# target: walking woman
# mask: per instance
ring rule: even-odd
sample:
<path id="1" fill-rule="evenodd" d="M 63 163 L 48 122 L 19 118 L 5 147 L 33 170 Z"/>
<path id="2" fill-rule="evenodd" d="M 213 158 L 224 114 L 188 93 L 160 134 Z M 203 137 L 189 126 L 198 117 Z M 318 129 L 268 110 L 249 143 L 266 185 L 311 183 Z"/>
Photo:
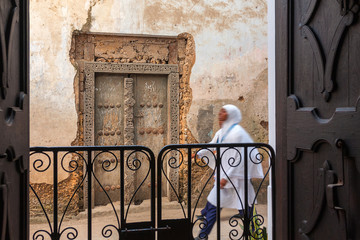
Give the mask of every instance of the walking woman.
<path id="1" fill-rule="evenodd" d="M 255 197 L 255 192 L 250 180 L 252 178 L 263 178 L 264 176 L 261 164 L 257 164 L 255 160 L 258 153 L 256 149 L 249 151 L 248 161 L 248 178 L 245 180 L 244 171 L 244 148 L 239 148 L 233 149 L 221 148 L 220 191 L 220 208 L 231 208 L 239 210 L 239 217 L 244 217 L 245 189 L 244 191 L 245 181 L 248 181 L 248 203 L 252 204 Z M 216 133 L 214 137 L 210 143 L 253 143 L 251 136 L 247 133 L 245 129 L 239 125 L 242 118 L 240 110 L 236 106 L 228 104 L 222 107 L 218 115 L 219 124 L 221 128 Z M 217 201 L 216 192 L 217 192 L 215 184 L 207 198 L 207 203 L 201 214 L 206 226 L 195 239 L 207 239 L 216 221 L 216 211 Z M 206 157 L 209 161 L 209 166 L 215 170 L 215 161 L 213 153 L 207 149 L 203 149 L 198 152 L 196 157 L 201 158 Z M 252 206 L 249 206 L 249 212 L 252 213 Z"/>

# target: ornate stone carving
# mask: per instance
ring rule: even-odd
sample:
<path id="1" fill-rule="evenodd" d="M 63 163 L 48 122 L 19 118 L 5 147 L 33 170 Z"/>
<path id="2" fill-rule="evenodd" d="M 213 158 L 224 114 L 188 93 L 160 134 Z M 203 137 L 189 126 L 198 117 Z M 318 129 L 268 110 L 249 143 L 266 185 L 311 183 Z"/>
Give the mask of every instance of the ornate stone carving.
<path id="1" fill-rule="evenodd" d="M 85 85 L 85 91 L 86 93 L 84 101 L 85 116 L 84 119 L 84 141 L 85 145 L 93 145 L 94 143 L 93 130 L 94 132 L 94 96 L 95 72 L 91 69 L 85 68 L 85 74 L 86 78 Z"/>
<path id="2" fill-rule="evenodd" d="M 135 136 L 134 131 L 134 107 L 135 103 L 134 92 L 134 82 L 133 78 L 124 78 L 124 136 L 124 145 L 133 145 L 135 144 L 134 140 Z M 124 185 L 127 190 L 125 190 L 131 194 L 125 194 L 125 202 L 130 202 L 130 197 L 135 190 L 136 186 L 136 176 L 137 172 L 125 167 Z M 125 152 L 125 161 L 129 163 L 129 162 L 133 162 L 135 156 L 133 154 L 131 157 L 129 152 Z M 127 165 L 129 164 L 124 164 Z"/>
<path id="3" fill-rule="evenodd" d="M 171 117 L 170 128 L 170 144 L 175 144 L 179 143 L 179 107 L 178 109 L 179 103 L 179 87 L 178 89 L 179 83 L 179 75 L 175 73 L 170 73 L 172 74 L 169 74 L 170 97 L 170 111 L 169 113 Z"/>
<path id="4" fill-rule="evenodd" d="M 89 62 L 88 62 L 86 63 L 85 64 L 85 68 L 94 72 L 108 72 L 136 74 L 136 73 L 147 74 L 145 73 L 154 74 L 169 74 L 173 72 L 178 72 L 178 66 L 176 65 L 153 64 L 139 63 L 126 63 L 122 64 L 116 63 Z"/>
<path id="5" fill-rule="evenodd" d="M 124 130 L 124 140 L 125 138 L 124 144 L 127 145 L 133 145 L 134 143 L 134 112 L 133 107 L 135 104 L 135 102 L 133 90 L 133 79 L 131 78 L 125 78 L 124 81 L 124 97 L 125 95 L 124 103 L 125 107 L 124 108 L 125 123 Z"/>

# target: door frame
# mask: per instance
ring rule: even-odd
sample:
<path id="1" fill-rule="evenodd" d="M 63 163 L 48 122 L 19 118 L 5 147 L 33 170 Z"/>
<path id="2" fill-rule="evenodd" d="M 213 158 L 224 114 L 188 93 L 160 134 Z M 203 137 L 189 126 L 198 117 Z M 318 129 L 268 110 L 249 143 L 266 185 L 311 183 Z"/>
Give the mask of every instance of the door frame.
<path id="1" fill-rule="evenodd" d="M 103 73 L 126 74 L 131 78 L 131 74 L 148 74 L 167 75 L 167 106 L 168 115 L 167 140 L 167 144 L 179 144 L 179 72 L 179 68 L 177 64 L 160 64 L 138 63 L 114 63 L 94 62 L 90 62 L 84 61 L 85 82 L 84 85 L 85 89 L 84 104 L 84 146 L 95 146 L 95 140 L 94 138 L 95 134 L 95 87 L 96 73 Z M 125 136 L 128 134 L 131 140 L 123 144 L 130 145 L 134 144 L 134 134 L 130 131 L 134 131 L 134 119 L 132 124 L 127 125 L 128 120 L 132 121 L 129 119 L 125 121 L 124 132 Z M 174 176 L 170 179 L 173 184 L 178 185 L 178 179 L 175 177 L 178 176 L 178 169 L 169 168 L 168 170 L 169 176 Z M 130 92 L 133 89 L 127 89 L 124 85 L 124 92 L 126 91 Z M 175 199 L 175 196 L 167 196 L 171 199 Z M 132 103 L 128 103 L 130 108 L 133 108 Z M 170 185 L 167 185 L 167 192 L 169 192 Z M 87 199 L 84 199 L 85 206 L 87 203 Z M 135 101 L 133 92 L 131 97 Z"/>
<path id="2" fill-rule="evenodd" d="M 94 115 L 95 83 L 95 73 L 109 73 L 132 74 L 159 74 L 168 75 L 168 94 L 169 118 L 170 124 L 168 128 L 172 130 L 168 134 L 168 140 L 169 144 L 177 144 L 179 141 L 179 108 L 177 106 L 179 102 L 179 74 L 178 65 L 172 64 L 146 64 L 132 63 L 128 64 L 114 63 L 90 62 L 85 62 L 85 93 L 84 100 L 85 104 L 84 127 L 84 139 L 85 145 L 90 146 L 94 145 Z"/>
<path id="3" fill-rule="evenodd" d="M 277 36 L 276 27 L 276 0 L 268 0 L 268 10 L 267 14 L 268 26 L 268 118 L 269 126 L 268 130 L 269 140 L 269 145 L 272 146 L 276 153 L 277 140 L 276 133 L 276 124 L 277 126 L 276 116 L 276 59 L 276 40 L 276 34 Z M 276 217 L 276 213 L 270 208 L 268 208 L 268 239 L 270 240 L 275 239 L 275 233 L 272 232 L 273 228 L 271 227 L 276 223 L 271 220 L 273 220 L 272 216 Z M 271 176 L 267 192 L 268 198 L 267 200 L 268 204 L 272 204 L 272 190 L 276 184 L 271 181 Z M 272 173 L 270 170 L 270 177 Z M 276 205 L 276 202 L 273 204 Z"/>
<path id="4" fill-rule="evenodd" d="M 276 135 L 276 153 L 278 161 L 277 161 L 275 169 L 277 176 L 275 183 L 276 189 L 275 202 L 276 206 L 282 206 L 280 207 L 275 207 L 275 219 L 276 225 L 274 229 L 277 239 L 290 239 L 289 232 L 290 221 L 289 214 L 289 187 L 288 180 L 289 166 L 286 155 L 287 141 L 285 133 L 286 121 L 286 108 L 281 108 L 286 101 L 286 97 L 288 96 L 288 88 L 287 81 L 289 77 L 289 73 L 288 68 L 289 64 L 288 60 L 290 45 L 291 43 L 287 41 L 290 33 L 288 21 L 291 7 L 291 3 L 288 1 L 275 0 L 275 51 L 276 58 L 275 65 L 275 79 L 272 84 L 275 84 L 275 104 L 278 110 L 275 111 L 276 125 L 275 131 Z"/>

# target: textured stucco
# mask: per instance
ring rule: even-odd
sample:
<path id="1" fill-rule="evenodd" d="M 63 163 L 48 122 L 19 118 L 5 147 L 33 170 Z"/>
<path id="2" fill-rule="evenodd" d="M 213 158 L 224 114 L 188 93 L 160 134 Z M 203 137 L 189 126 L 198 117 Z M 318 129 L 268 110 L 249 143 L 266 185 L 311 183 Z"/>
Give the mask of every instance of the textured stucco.
<path id="1" fill-rule="evenodd" d="M 86 20 L 86 12 L 83 5 L 78 1 L 36 1 L 31 1 L 30 6 L 30 20 L 31 24 L 30 47 L 30 83 L 31 97 L 30 102 L 31 106 L 30 121 L 31 145 L 53 146 L 70 145 L 74 138 L 76 131 L 76 114 L 74 102 L 74 87 L 73 82 L 75 71 L 69 60 L 69 52 L 71 41 L 72 31 L 76 28 L 80 28 L 82 23 Z"/>
<path id="2" fill-rule="evenodd" d="M 42 145 L 49 146 L 70 145 L 77 139 L 78 119 L 74 92 L 77 88 L 76 81 L 76 70 L 72 64 L 69 56 L 73 31 L 83 31 L 176 36 L 184 31 L 190 33 L 196 46 L 196 61 L 191 71 L 189 86 L 192 92 L 188 92 L 184 100 L 187 106 L 185 118 L 180 120 L 180 124 L 186 125 L 185 136 L 179 141 L 186 142 L 207 141 L 206 135 L 210 136 L 218 127 L 217 122 L 212 120 L 206 121 L 206 133 L 202 133 L 201 122 L 198 118 L 199 114 L 208 118 L 216 118 L 217 112 L 223 104 L 232 103 L 240 107 L 244 114 L 243 126 L 251 132 L 257 141 L 267 141 L 267 90 L 267 85 L 263 81 L 267 75 L 266 15 L 267 7 L 265 0 L 242 1 L 200 0 L 154 0 L 150 1 L 140 0 L 92 0 L 62 1 L 30 0 L 31 36 L 30 40 L 31 68 L 31 130 L 31 146 Z M 48 182 L 48 178 L 40 176 L 32 179 L 37 182 Z M 62 173 L 59 178 L 64 179 L 67 175 Z M 213 130 L 208 126 L 213 125 Z"/>

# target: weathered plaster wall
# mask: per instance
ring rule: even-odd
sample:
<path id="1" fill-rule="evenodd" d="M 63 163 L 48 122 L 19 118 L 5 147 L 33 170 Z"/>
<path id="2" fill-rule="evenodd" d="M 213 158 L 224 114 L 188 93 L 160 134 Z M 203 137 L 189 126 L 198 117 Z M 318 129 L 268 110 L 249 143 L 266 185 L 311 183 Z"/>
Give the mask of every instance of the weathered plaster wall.
<path id="1" fill-rule="evenodd" d="M 76 127 L 77 118 L 74 99 L 74 80 L 75 70 L 69 59 L 69 52 L 73 30 L 81 28 L 86 21 L 87 16 L 85 1 L 48 1 L 42 0 L 38 1 L 30 1 L 30 82 L 30 146 L 70 146 L 76 135 L 77 125 Z M 44 182 L 51 183 L 52 177 L 47 173 L 31 174 L 30 182 Z M 59 181 L 63 180 L 69 175 L 62 170 L 59 175 Z M 32 173 L 36 172 L 31 169 Z"/>
<path id="2" fill-rule="evenodd" d="M 218 128 L 216 117 L 218 111 L 223 104 L 232 103 L 240 107 L 244 116 L 243 124 L 246 129 L 250 131 L 256 141 L 267 141 L 267 37 L 266 19 L 267 5 L 265 0 L 243 1 L 230 0 L 226 1 L 213 0 L 203 1 L 177 1 L 155 0 L 145 6 L 144 23 L 143 29 L 167 33 L 171 33 L 179 29 L 183 29 L 193 35 L 196 46 L 196 61 L 192 71 L 190 86 L 192 90 L 192 103 L 187 117 L 188 127 L 198 142 L 206 142 Z M 210 119 L 199 118 L 200 115 Z"/>
<path id="3" fill-rule="evenodd" d="M 246 1 L 242 0 L 154 0 L 150 1 L 140 0 L 90 0 L 62 1 L 30 0 L 31 42 L 31 146 L 44 145 L 48 146 L 69 145 L 77 138 L 77 115 L 75 103 L 74 84 L 76 71 L 70 60 L 69 54 L 72 35 L 75 30 L 98 32 L 163 35 L 177 36 L 180 32 L 188 32 L 193 36 L 196 47 L 196 62 L 191 70 L 190 87 L 192 91 L 187 93 L 184 106 L 185 117 L 179 121 L 185 126 L 181 142 L 206 142 L 218 127 L 215 119 L 218 111 L 223 104 L 234 103 L 242 109 L 244 117 L 242 125 L 249 130 L 257 141 L 267 141 L 267 86 L 266 81 L 267 71 L 266 18 L 267 6 L 265 0 Z M 40 175 L 31 181 L 39 182 L 49 182 L 48 177 Z M 66 178 L 68 174 L 61 174 L 60 179 Z"/>

